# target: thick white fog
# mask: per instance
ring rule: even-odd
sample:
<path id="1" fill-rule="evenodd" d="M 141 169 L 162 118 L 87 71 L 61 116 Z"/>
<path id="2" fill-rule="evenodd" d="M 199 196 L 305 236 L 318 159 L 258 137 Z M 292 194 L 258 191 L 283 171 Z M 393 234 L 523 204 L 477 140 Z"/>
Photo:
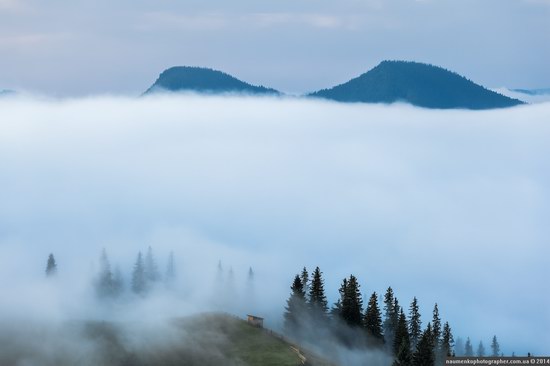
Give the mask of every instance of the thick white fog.
<path id="1" fill-rule="evenodd" d="M 241 97 L 200 97 L 191 95 L 137 99 L 108 97 L 59 101 L 36 98 L 0 98 L 0 321 L 14 325 L 32 320 L 41 324 L 63 320 L 118 317 L 154 320 L 216 309 L 215 278 L 219 259 L 225 272 L 233 268 L 236 296 L 229 296 L 224 306 L 241 316 L 253 311 L 265 316 L 269 326 L 278 329 L 293 276 L 305 265 L 311 270 L 318 265 L 324 273 L 330 304 L 335 301 L 341 279 L 352 273 L 359 278 L 365 298 L 392 285 L 401 304 L 407 307 L 414 295 L 418 297 L 425 324 L 430 318 L 434 302 L 438 302 L 443 320 L 449 320 L 456 337 L 471 338 L 475 346 L 481 339 L 487 346 L 495 333 L 505 353 L 550 352 L 550 290 L 548 282 L 550 195 L 550 103 L 482 112 L 425 110 L 403 105 L 382 106 L 289 99 Z M 128 281 L 137 253 L 152 246 L 161 273 L 171 250 L 175 254 L 178 277 L 176 296 L 163 293 L 120 312 L 107 311 L 95 304 L 90 286 L 103 247 Z M 59 273 L 53 282 L 43 280 L 48 253 L 55 253 Z M 245 286 L 250 265 L 255 272 L 253 301 Z"/>

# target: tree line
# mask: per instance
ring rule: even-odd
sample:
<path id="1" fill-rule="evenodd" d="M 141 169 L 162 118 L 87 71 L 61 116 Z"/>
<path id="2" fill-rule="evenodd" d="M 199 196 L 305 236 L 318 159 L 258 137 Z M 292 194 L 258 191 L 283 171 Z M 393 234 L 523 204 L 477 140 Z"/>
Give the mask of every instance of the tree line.
<path id="1" fill-rule="evenodd" d="M 392 288 L 388 287 L 382 299 L 383 309 L 379 304 L 379 295 L 375 292 L 371 293 L 365 308 L 358 280 L 353 274 L 342 280 L 337 301 L 329 308 L 322 273 L 318 266 L 310 275 L 305 267 L 300 273 L 295 275 L 284 313 L 284 333 L 301 341 L 315 343 L 320 334 L 328 335 L 344 346 L 352 348 L 379 349 L 393 358 L 393 366 L 427 366 L 443 364 L 446 357 L 460 355 L 473 356 L 474 354 L 469 337 L 463 349 L 457 350 L 451 327 L 448 322 L 442 322 L 437 302 L 434 306 L 431 319 L 424 328 L 417 298 L 413 298 L 407 310 L 401 305 Z M 501 356 L 500 347 L 495 335 L 491 344 L 491 356 Z M 485 356 L 485 350 L 481 342 L 478 348 L 478 356 Z"/>

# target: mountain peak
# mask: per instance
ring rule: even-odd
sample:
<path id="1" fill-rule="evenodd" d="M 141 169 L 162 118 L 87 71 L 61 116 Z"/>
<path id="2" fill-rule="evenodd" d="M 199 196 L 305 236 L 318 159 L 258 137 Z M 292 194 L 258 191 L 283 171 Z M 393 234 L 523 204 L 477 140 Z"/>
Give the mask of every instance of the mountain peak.
<path id="1" fill-rule="evenodd" d="M 144 94 L 148 94 L 161 91 L 176 92 L 187 91 L 211 94 L 230 93 L 259 94 L 280 94 L 276 90 L 260 86 L 255 86 L 240 80 L 224 72 L 208 68 L 189 66 L 175 66 L 167 69 L 163 71 L 155 82 Z"/>
<path id="2" fill-rule="evenodd" d="M 310 96 L 345 102 L 385 103 L 404 102 L 418 106 L 428 108 L 449 109 L 453 108 L 474 109 L 486 109 L 508 107 L 523 104 L 521 101 L 504 96 L 481 86 L 456 73 L 437 66 L 423 63 L 408 61 L 385 60 L 369 71 L 347 82 L 328 89 L 324 89 L 310 94 Z"/>

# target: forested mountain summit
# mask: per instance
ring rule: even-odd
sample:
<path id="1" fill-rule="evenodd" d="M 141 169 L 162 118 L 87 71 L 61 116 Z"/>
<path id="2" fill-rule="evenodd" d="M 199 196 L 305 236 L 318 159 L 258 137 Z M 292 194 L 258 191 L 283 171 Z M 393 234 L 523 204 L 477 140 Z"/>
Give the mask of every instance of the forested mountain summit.
<path id="1" fill-rule="evenodd" d="M 419 107 L 442 109 L 472 109 L 476 110 L 509 107 L 524 104 L 521 101 L 504 96 L 475 83 L 458 74 L 437 66 L 417 62 L 401 61 L 383 61 L 373 69 L 347 82 L 334 87 L 313 92 L 309 96 L 345 102 L 384 103 L 405 102 Z"/>
<path id="2" fill-rule="evenodd" d="M 271 94 L 276 95 L 280 93 L 274 89 L 253 85 L 240 80 L 226 73 L 220 71 L 201 67 L 177 66 L 164 70 L 155 82 L 144 94 L 149 94 L 157 92 L 194 92 L 212 94 L 234 93 L 253 94 Z"/>

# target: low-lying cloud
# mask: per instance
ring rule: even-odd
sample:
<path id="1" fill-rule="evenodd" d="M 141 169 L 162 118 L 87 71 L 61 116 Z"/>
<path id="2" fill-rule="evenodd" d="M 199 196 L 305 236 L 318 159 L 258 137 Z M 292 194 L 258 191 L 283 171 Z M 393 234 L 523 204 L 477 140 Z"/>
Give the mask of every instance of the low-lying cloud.
<path id="1" fill-rule="evenodd" d="M 161 271 L 170 250 L 175 252 L 178 272 L 178 296 L 158 297 L 133 310 L 135 317 L 178 316 L 216 309 L 211 298 L 219 259 L 226 272 L 232 267 L 236 290 L 243 295 L 249 266 L 255 271 L 254 311 L 264 315 L 269 326 L 278 329 L 293 275 L 304 266 L 320 266 L 324 273 L 330 302 L 335 301 L 340 280 L 353 272 L 360 280 L 364 296 L 392 285 L 403 306 L 417 295 L 426 323 L 435 301 L 457 335 L 488 343 L 495 333 L 505 353 L 547 353 L 550 300 L 547 272 L 550 202 L 550 146 L 550 103 L 480 112 L 425 110 L 403 105 L 342 104 L 289 98 L 207 97 L 189 95 L 132 99 L 107 97 L 58 101 L 22 98 L 0 100 L 0 286 L 0 319 L 103 319 L 110 316 L 95 307 L 87 285 L 95 272 L 101 248 L 106 248 L 113 265 L 117 263 L 127 281 L 138 251 L 153 247 Z M 42 283 L 48 253 L 54 252 L 59 265 L 58 286 Z M 231 310 L 244 316 L 249 302 L 240 299 Z"/>

